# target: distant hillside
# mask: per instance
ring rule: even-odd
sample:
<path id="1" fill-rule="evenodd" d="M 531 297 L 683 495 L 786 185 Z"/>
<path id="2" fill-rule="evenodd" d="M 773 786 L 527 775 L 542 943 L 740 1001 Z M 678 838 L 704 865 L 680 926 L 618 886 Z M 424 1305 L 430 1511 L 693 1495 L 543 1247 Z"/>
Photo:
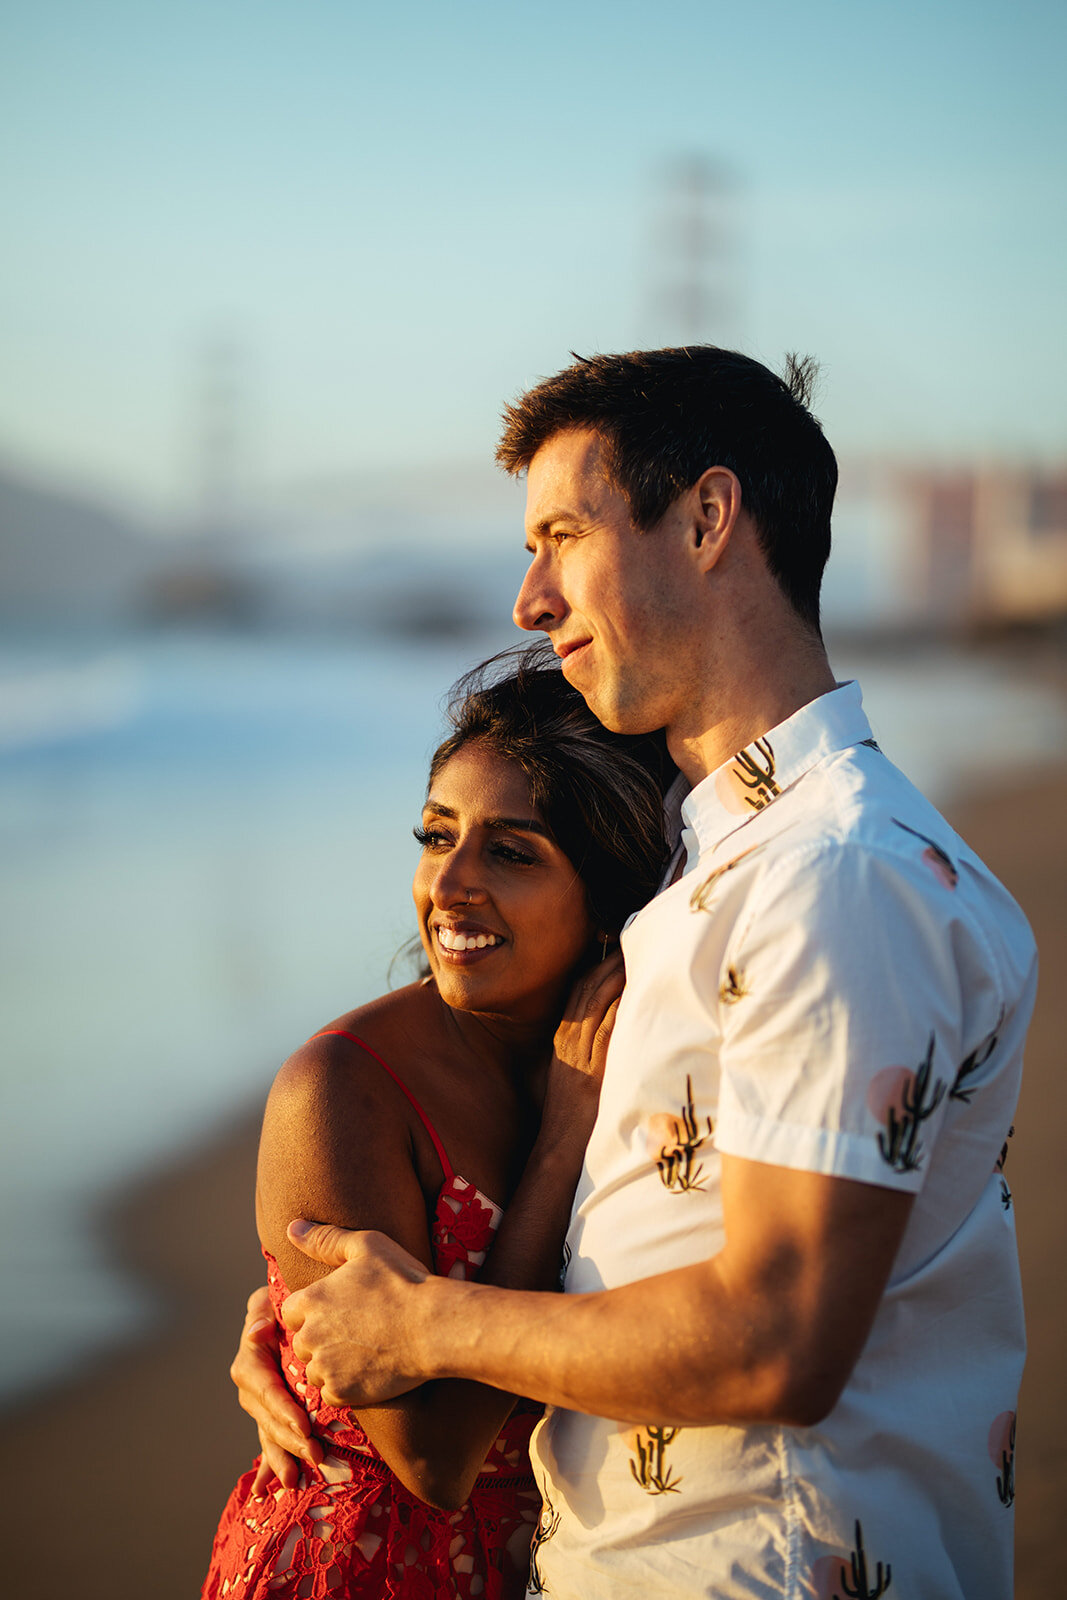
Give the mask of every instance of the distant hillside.
<path id="1" fill-rule="evenodd" d="M 24 620 L 72 618 L 107 621 L 131 612 L 141 589 L 169 561 L 166 549 L 121 514 L 72 495 L 50 491 L 0 471 L 0 616 Z"/>

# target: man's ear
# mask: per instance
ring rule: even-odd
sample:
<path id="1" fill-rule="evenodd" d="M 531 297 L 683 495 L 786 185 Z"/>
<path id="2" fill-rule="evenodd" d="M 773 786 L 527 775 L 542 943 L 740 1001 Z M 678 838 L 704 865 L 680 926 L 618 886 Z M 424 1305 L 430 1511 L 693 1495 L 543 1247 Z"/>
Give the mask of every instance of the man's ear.
<path id="1" fill-rule="evenodd" d="M 693 545 L 701 570 L 708 571 L 718 562 L 735 528 L 742 509 L 741 486 L 736 474 L 726 467 L 713 466 L 705 471 L 694 485 L 691 492 L 694 498 Z"/>

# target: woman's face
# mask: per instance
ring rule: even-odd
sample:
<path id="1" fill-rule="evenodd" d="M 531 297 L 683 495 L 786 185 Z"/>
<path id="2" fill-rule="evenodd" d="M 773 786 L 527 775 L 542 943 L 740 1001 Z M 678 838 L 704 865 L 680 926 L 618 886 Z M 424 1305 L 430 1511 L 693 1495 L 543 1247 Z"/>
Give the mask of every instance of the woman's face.
<path id="1" fill-rule="evenodd" d="M 490 1013 L 529 1023 L 553 1022 L 562 1009 L 572 972 L 594 935 L 582 883 L 569 860 L 547 834 L 542 817 L 531 802 L 528 783 L 522 769 L 473 741 L 456 752 L 433 780 L 417 833 L 424 850 L 412 884 L 422 940 L 441 996 L 454 1009 Z"/>

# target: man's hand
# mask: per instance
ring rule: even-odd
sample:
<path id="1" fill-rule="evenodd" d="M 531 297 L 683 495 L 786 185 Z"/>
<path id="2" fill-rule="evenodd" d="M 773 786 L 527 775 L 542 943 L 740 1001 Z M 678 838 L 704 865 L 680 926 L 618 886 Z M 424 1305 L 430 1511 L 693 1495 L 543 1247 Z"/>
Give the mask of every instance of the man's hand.
<path id="1" fill-rule="evenodd" d="M 277 1330 L 268 1291 L 265 1285 L 249 1296 L 245 1323 L 230 1374 L 238 1390 L 240 1404 L 257 1424 L 263 1457 L 253 1486 L 253 1495 L 262 1495 L 275 1476 L 284 1488 L 296 1488 L 300 1475 L 301 1458 L 314 1468 L 322 1458 L 322 1447 L 312 1435 L 308 1413 L 295 1401 L 281 1374 Z"/>
<path id="2" fill-rule="evenodd" d="M 722 1156 L 725 1245 L 716 1256 L 608 1290 L 562 1295 L 439 1279 L 383 1235 L 301 1225 L 289 1237 L 338 1270 L 289 1299 L 283 1312 L 287 1325 L 300 1331 L 293 1345 L 333 1403 L 372 1405 L 431 1379 L 458 1378 L 616 1421 L 686 1427 L 759 1423 L 812 1427 L 835 1405 L 870 1332 L 915 1196 L 862 1182 Z"/>
<path id="3" fill-rule="evenodd" d="M 416 1387 L 424 1378 L 408 1334 L 417 1288 L 433 1277 L 425 1267 L 401 1247 L 382 1233 L 354 1231 L 297 1220 L 289 1225 L 289 1238 L 300 1250 L 337 1270 L 287 1298 L 282 1313 L 287 1328 L 294 1334 L 293 1351 L 305 1363 L 309 1382 L 320 1389 L 325 1404 L 359 1406 L 383 1402 Z"/>

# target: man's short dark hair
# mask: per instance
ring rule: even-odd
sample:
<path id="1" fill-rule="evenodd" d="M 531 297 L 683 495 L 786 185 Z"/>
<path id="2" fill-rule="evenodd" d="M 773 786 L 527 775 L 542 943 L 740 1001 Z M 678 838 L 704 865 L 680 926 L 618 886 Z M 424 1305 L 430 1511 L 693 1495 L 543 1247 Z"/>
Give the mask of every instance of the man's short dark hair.
<path id="1" fill-rule="evenodd" d="M 740 481 L 743 505 L 753 520 L 768 567 L 799 616 L 818 631 L 820 583 L 830 547 L 830 520 L 837 479 L 836 458 L 809 406 L 817 366 L 810 358 L 787 357 L 784 378 L 744 354 L 709 345 L 576 358 L 575 364 L 532 388 L 504 412 L 505 427 L 496 458 L 508 473 L 524 472 L 540 447 L 562 431 L 593 428 L 605 442 L 610 479 L 627 499 L 635 526 L 652 529 L 675 499 L 712 466 L 729 467 Z"/>

